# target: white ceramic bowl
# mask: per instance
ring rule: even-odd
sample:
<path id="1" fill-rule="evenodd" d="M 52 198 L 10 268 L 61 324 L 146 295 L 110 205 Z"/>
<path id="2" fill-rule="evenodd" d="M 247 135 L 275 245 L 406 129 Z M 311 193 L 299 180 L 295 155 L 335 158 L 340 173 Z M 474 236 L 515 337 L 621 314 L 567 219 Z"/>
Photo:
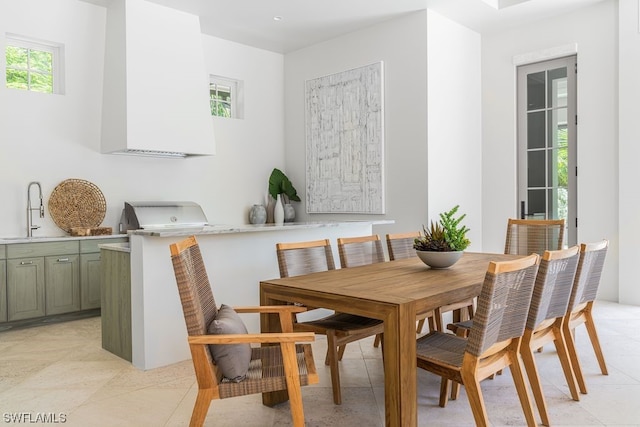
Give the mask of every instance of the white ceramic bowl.
<path id="1" fill-rule="evenodd" d="M 463 251 L 438 252 L 432 251 L 424 251 L 416 250 L 416 253 L 423 263 L 424 263 L 433 269 L 445 269 L 453 265 L 462 257 Z"/>

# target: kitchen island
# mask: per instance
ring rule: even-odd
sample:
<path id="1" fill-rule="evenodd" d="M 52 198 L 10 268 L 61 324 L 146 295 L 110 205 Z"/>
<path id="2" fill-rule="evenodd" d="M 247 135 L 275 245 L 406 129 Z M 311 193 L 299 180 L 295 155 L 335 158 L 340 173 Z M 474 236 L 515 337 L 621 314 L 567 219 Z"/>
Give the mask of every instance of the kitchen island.
<path id="1" fill-rule="evenodd" d="M 217 305 L 224 304 L 235 306 L 259 305 L 259 281 L 279 277 L 279 272 L 275 247 L 276 243 L 324 239 L 329 238 L 333 246 L 335 261 L 339 265 L 336 238 L 373 234 L 373 225 L 394 223 L 388 220 L 376 221 L 314 222 L 234 226 L 218 225 L 201 227 L 196 229 L 150 229 L 129 231 L 131 271 L 131 322 L 132 362 L 135 367 L 145 370 L 167 365 L 191 358 L 187 342 L 187 333 L 170 256 L 169 245 L 179 241 L 190 235 L 195 235 L 199 244 Z M 259 332 L 260 324 L 257 314 L 252 317 L 243 316 L 249 332 Z"/>

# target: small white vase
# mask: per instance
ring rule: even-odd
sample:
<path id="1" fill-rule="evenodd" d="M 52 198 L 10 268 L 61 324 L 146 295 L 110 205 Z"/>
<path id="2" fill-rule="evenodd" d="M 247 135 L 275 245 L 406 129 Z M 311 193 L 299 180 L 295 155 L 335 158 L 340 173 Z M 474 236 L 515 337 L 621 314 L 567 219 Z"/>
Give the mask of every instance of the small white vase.
<path id="1" fill-rule="evenodd" d="M 284 222 L 284 209 L 281 198 L 281 194 L 278 194 L 274 208 L 274 223 L 277 225 L 282 225 Z"/>

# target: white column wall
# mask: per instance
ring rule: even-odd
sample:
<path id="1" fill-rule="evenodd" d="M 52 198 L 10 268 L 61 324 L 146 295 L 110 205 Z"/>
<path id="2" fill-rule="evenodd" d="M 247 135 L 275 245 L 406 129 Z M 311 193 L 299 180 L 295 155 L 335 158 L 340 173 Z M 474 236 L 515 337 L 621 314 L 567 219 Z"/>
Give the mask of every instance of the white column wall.
<path id="1" fill-rule="evenodd" d="M 481 38 L 479 34 L 434 12 L 428 11 L 428 160 L 428 201 L 429 221 L 439 219 L 439 214 L 460 204 L 458 215 L 465 214 L 464 224 L 471 229 L 468 234 L 471 244 L 468 250 L 480 251 L 482 247 L 482 162 L 481 87 Z"/>
<path id="2" fill-rule="evenodd" d="M 638 102 L 640 98 L 640 17 L 638 1 L 619 1 L 619 102 L 618 106 L 619 116 L 619 240 L 619 300 L 624 303 L 640 305 L 640 288 L 638 284 L 636 267 L 640 253 L 638 246 L 640 239 L 640 200 L 637 196 L 640 179 L 640 169 L 637 164 L 640 157 L 640 110 Z"/>

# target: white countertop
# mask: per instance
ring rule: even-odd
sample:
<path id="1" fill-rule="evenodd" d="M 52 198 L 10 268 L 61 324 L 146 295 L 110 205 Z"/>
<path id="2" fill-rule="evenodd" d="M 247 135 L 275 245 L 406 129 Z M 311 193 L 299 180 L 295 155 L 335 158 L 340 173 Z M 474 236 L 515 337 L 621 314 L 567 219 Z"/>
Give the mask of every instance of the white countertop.
<path id="1" fill-rule="evenodd" d="M 97 246 L 101 249 L 116 251 L 129 253 L 131 252 L 130 245 L 128 242 L 126 243 L 118 243 L 100 244 Z"/>
<path id="2" fill-rule="evenodd" d="M 357 223 L 375 225 L 393 224 L 396 221 L 390 220 L 357 220 L 353 221 L 329 221 L 307 222 L 294 222 L 277 225 L 272 223 L 268 224 L 215 225 L 208 225 L 203 227 L 185 228 L 164 228 L 135 230 L 129 231 L 130 234 L 135 235 L 161 237 L 170 237 L 194 235 L 221 234 L 257 232 L 280 231 L 328 227 L 336 227 L 341 225 Z"/>
<path id="3" fill-rule="evenodd" d="M 86 236 L 70 236 L 66 235 L 60 236 L 54 236 L 12 237 L 0 237 L 0 245 L 5 244 L 30 243 L 43 242 L 48 242 L 72 240 L 82 240 L 105 239 L 126 238 L 129 236 L 125 234 L 112 234 L 110 235 Z"/>

